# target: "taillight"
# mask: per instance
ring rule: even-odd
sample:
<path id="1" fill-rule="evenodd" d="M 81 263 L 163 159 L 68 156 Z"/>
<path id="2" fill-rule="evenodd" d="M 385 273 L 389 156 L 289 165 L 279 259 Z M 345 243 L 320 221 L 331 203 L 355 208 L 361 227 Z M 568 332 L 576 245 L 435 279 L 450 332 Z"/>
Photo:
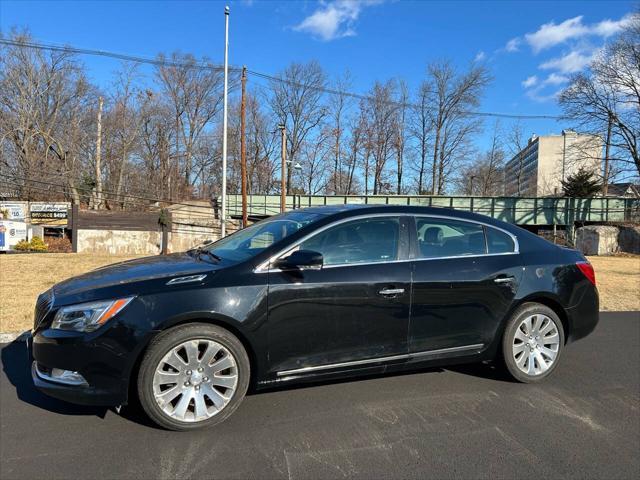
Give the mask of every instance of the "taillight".
<path id="1" fill-rule="evenodd" d="M 595 273 L 592 265 L 587 261 L 576 262 L 576 265 L 586 278 L 595 286 L 596 282 Z"/>

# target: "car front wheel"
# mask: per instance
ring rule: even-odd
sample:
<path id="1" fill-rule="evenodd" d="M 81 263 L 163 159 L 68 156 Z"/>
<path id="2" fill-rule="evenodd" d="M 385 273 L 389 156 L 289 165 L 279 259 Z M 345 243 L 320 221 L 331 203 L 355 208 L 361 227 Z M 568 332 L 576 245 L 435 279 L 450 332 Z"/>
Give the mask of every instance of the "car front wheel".
<path id="1" fill-rule="evenodd" d="M 142 361 L 138 378 L 138 396 L 143 409 L 156 424 L 171 430 L 190 430 L 214 425 L 223 421 L 237 408 L 244 397 L 249 384 L 250 368 L 247 354 L 240 341 L 228 331 L 217 326 L 205 324 L 187 324 L 164 332 L 153 340 Z"/>
<path id="2" fill-rule="evenodd" d="M 557 366 L 565 343 L 565 336 L 562 323 L 556 313 L 547 306 L 534 303 L 527 303 L 518 308 L 511 318 L 506 327 L 502 344 L 502 350 L 505 366 L 514 379 L 524 383 L 533 383 L 541 381 L 552 373 Z"/>

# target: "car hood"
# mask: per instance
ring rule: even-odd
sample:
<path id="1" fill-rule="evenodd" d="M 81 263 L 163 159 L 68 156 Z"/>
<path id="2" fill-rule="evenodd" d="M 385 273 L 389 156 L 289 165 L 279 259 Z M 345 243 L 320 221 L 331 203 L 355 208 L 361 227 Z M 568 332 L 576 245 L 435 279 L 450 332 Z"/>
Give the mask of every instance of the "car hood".
<path id="1" fill-rule="evenodd" d="M 55 297 L 62 297 L 96 291 L 120 286 L 124 287 L 143 282 L 211 272 L 219 269 L 221 266 L 198 259 L 186 253 L 179 253 L 170 255 L 145 257 L 105 266 L 78 276 L 70 278 L 55 285 L 53 289 Z"/>

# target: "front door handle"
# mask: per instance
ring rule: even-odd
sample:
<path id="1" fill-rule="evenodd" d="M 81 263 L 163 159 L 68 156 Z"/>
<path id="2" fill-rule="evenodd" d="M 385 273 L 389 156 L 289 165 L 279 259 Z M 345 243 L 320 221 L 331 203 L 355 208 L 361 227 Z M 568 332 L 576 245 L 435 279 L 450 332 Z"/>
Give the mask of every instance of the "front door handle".
<path id="1" fill-rule="evenodd" d="M 379 290 L 379 294 L 383 296 L 395 296 L 403 294 L 406 291 L 402 288 L 386 288 L 380 291 Z"/>
<path id="2" fill-rule="evenodd" d="M 495 278 L 494 281 L 497 284 L 509 284 L 511 283 L 516 279 L 512 276 L 506 276 L 508 277 L 503 277 Z"/>

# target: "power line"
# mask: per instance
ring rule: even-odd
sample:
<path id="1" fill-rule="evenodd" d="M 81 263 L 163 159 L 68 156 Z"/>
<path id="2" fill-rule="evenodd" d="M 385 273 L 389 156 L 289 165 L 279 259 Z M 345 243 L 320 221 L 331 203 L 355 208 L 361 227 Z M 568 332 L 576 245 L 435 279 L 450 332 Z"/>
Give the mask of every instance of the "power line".
<path id="1" fill-rule="evenodd" d="M 153 59 L 145 57 L 108 51 L 34 42 L 19 41 L 0 38 L 0 44 L 11 46 L 32 48 L 42 50 L 64 52 L 86 55 L 99 56 L 140 63 L 144 63 L 159 66 L 168 66 L 186 68 L 196 68 L 222 72 L 224 66 L 203 62 L 184 62 L 162 59 Z M 371 101 L 373 97 L 363 94 L 313 85 L 304 84 L 273 75 L 247 69 L 247 73 L 255 77 L 273 82 L 277 82 L 297 87 L 301 87 L 333 95 L 338 95 L 360 100 Z M 564 120 L 565 116 L 546 114 L 512 114 L 496 112 L 465 111 L 461 114 L 469 116 L 529 120 Z M 388 101 L 383 103 L 414 108 L 420 108 L 417 104 Z M 230 71 L 240 73 L 242 68 L 229 66 Z"/>
<path id="2" fill-rule="evenodd" d="M 181 202 L 171 200 L 139 196 L 140 195 L 132 195 L 124 193 L 118 194 L 114 192 L 106 190 L 102 190 L 101 194 L 115 196 L 117 200 L 135 199 L 153 202 L 166 203 L 176 205 L 188 206 L 198 208 L 211 208 L 205 205 L 200 205 Z M 30 182 L 38 184 L 56 187 L 64 189 L 64 193 L 70 193 L 66 189 L 71 188 L 67 185 L 39 180 L 30 179 L 26 177 L 10 175 L 0 173 L 0 176 L 12 180 L 17 186 L 16 179 L 25 182 Z M 84 196 L 89 194 L 80 194 Z"/>
<path id="3" fill-rule="evenodd" d="M 18 41 L 6 39 L 0 39 L 0 44 L 9 46 L 24 47 L 41 50 L 65 53 L 73 53 L 83 55 L 99 56 L 140 63 L 150 64 L 160 66 L 184 67 L 218 71 L 223 71 L 223 66 L 200 61 L 188 62 L 183 62 L 164 59 L 153 59 L 145 57 L 102 50 L 90 49 L 68 46 L 22 41 Z M 235 67 L 229 67 L 230 70 L 240 72 L 242 69 Z"/>

